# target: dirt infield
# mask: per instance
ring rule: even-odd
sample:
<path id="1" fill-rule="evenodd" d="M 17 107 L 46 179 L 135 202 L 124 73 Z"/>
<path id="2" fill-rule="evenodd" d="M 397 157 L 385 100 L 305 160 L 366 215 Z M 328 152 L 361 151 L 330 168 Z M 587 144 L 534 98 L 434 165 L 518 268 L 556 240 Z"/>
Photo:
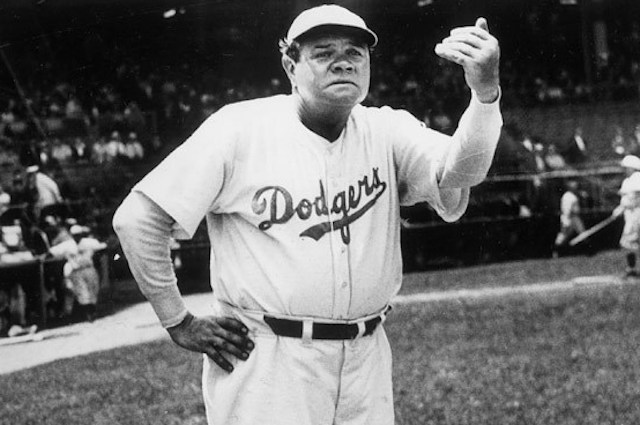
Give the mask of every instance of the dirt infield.
<path id="1" fill-rule="evenodd" d="M 140 303 L 127 308 L 117 313 L 97 320 L 91 323 L 80 323 L 58 328 L 44 330 L 35 334 L 36 338 L 23 337 L 19 339 L 6 338 L 0 341 L 0 375 L 29 368 L 60 359 L 68 358 L 123 346 L 134 345 L 169 337 L 158 323 L 149 303 Z M 586 289 L 598 290 L 617 285 L 634 284 L 638 282 L 624 279 L 614 275 L 600 275 L 602 276 L 580 277 L 565 281 L 540 283 L 518 286 L 504 286 L 479 289 L 469 289 L 399 295 L 393 300 L 393 304 L 399 306 L 407 304 L 434 302 L 444 300 L 493 298 L 507 296 L 533 296 Z M 194 314 L 207 314 L 211 301 L 211 294 L 198 294 L 185 296 L 186 304 Z"/>

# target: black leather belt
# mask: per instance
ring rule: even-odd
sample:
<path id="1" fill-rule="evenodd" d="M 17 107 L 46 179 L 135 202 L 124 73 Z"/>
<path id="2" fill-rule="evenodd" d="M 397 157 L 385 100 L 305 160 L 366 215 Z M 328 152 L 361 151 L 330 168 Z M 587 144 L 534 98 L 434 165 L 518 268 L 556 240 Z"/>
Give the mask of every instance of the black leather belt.
<path id="1" fill-rule="evenodd" d="M 331 340 L 341 340 L 354 339 L 358 336 L 359 330 L 358 324 L 354 323 L 321 323 L 313 322 L 311 337 L 312 339 Z M 276 335 L 297 338 L 302 338 L 303 334 L 303 321 L 299 320 L 277 318 L 271 316 L 265 315 L 264 320 Z M 372 334 L 376 328 L 382 321 L 383 317 L 388 313 L 391 308 L 390 306 L 378 316 L 364 322 L 365 331 L 362 336 L 367 336 Z"/>

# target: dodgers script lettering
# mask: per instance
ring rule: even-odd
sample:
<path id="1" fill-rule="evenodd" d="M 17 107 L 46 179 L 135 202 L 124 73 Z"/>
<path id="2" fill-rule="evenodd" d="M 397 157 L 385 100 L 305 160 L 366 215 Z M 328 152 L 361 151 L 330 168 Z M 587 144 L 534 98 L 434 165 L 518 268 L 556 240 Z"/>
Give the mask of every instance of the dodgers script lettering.
<path id="1" fill-rule="evenodd" d="M 342 241 L 346 244 L 350 244 L 350 225 L 365 214 L 372 207 L 387 188 L 387 183 L 381 180 L 377 168 L 372 168 L 372 177 L 364 176 L 355 184 L 349 185 L 347 189 L 336 193 L 330 201 L 327 198 L 327 192 L 321 180 L 319 182 L 319 192 L 317 196 L 295 200 L 289 191 L 281 186 L 267 186 L 257 190 L 252 200 L 252 209 L 255 214 L 260 215 L 266 214 L 269 218 L 259 223 L 259 230 L 266 231 L 276 224 L 285 224 L 295 217 L 304 221 L 314 217 L 327 217 L 327 220 L 314 225 L 301 232 L 300 237 L 309 237 L 317 241 L 329 231 L 340 230 Z"/>

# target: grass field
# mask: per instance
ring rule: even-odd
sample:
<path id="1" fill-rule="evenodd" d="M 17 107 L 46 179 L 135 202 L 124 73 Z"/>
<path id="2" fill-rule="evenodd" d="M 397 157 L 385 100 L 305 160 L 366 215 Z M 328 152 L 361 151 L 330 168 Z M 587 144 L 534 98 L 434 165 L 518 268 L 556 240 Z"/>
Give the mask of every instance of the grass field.
<path id="1" fill-rule="evenodd" d="M 632 283 L 552 295 L 528 295 L 470 301 L 451 301 L 396 306 L 385 327 L 393 348 L 397 424 L 581 424 L 640 424 L 640 284 Z M 170 342 L 162 341 L 57 362 L 2 376 L 0 383 L 0 424 L 205 424 L 200 392 L 200 356 L 179 349 Z M 448 284 L 456 288 L 562 280 L 579 275 L 619 273 L 621 265 L 618 252 L 595 256 L 529 261 L 411 275 L 406 277 L 408 293 Z"/>

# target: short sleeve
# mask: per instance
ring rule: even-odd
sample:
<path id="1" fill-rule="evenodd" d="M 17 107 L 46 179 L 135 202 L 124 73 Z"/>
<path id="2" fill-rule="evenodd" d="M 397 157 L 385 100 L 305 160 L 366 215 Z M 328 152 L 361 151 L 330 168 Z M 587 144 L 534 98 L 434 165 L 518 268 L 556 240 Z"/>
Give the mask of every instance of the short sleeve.
<path id="1" fill-rule="evenodd" d="M 401 205 L 413 205 L 420 202 L 428 202 L 445 221 L 456 221 L 466 210 L 469 198 L 469 188 L 440 189 L 438 183 L 438 170 L 445 159 L 451 143 L 451 137 L 429 128 L 406 111 L 393 110 L 389 108 L 383 108 L 389 128 L 389 137 L 392 144 L 394 163 L 397 173 L 400 201 Z"/>
<path id="2" fill-rule="evenodd" d="M 207 212 L 214 208 L 215 202 L 232 170 L 234 148 L 236 139 L 234 128 L 237 124 L 228 109 L 224 108 L 211 116 L 181 145 L 171 153 L 136 185 L 132 190 L 143 193 L 156 203 L 174 219 L 179 227 L 177 233 L 174 226 L 174 235 L 178 238 L 191 238 Z"/>

